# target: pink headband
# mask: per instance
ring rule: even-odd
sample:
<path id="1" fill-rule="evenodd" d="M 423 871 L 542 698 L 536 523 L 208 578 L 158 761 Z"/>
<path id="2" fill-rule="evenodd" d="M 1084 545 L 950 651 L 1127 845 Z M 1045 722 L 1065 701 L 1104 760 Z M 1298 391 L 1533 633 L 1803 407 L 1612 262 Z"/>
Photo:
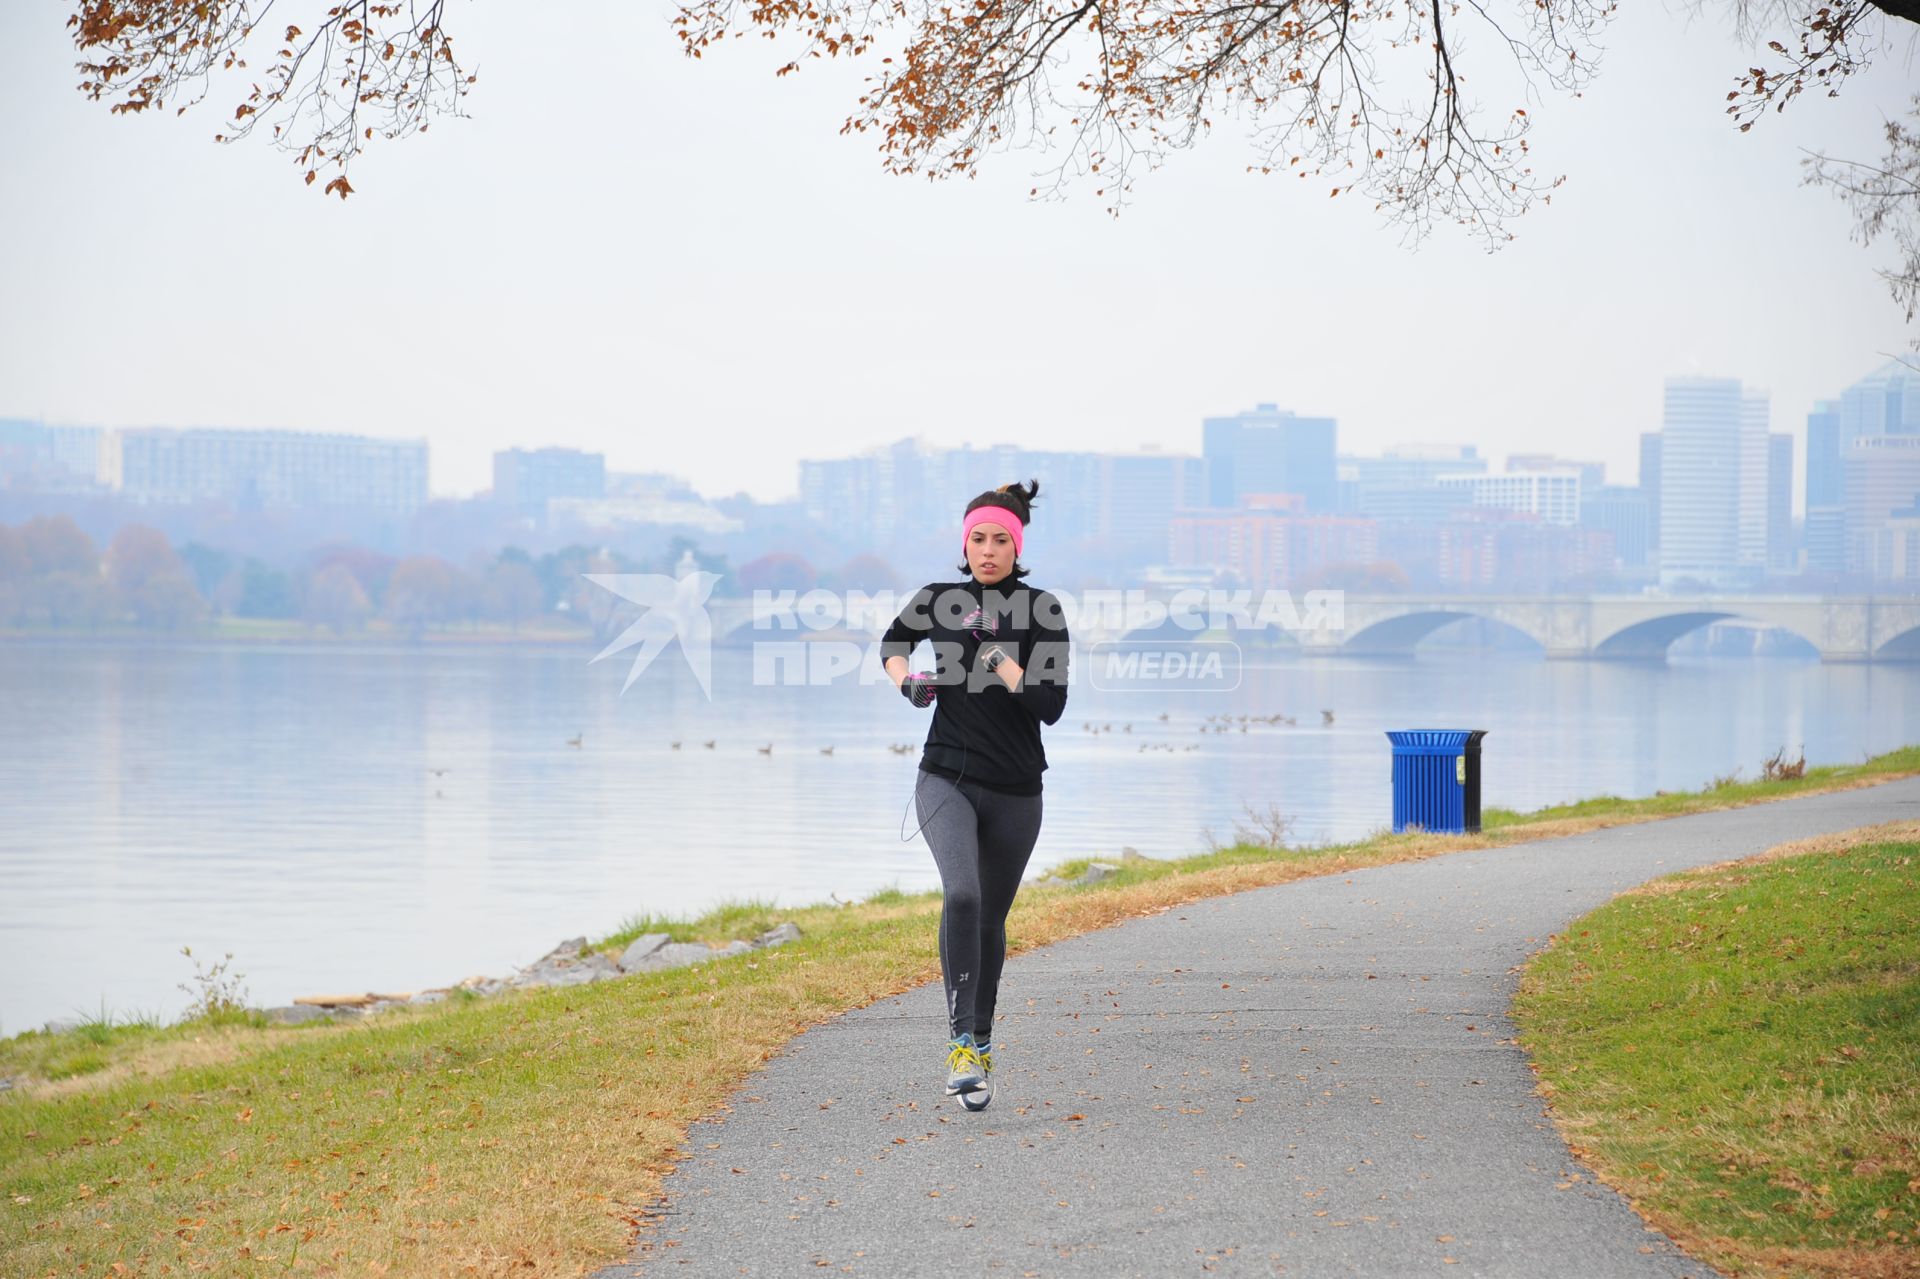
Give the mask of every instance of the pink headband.
<path id="1" fill-rule="evenodd" d="M 1014 544 L 1016 557 L 1020 554 L 1023 540 L 1023 523 L 1011 509 L 995 506 L 983 506 L 967 514 L 963 526 L 963 553 L 973 528 L 982 523 L 993 523 L 1003 525 L 1007 530 Z"/>

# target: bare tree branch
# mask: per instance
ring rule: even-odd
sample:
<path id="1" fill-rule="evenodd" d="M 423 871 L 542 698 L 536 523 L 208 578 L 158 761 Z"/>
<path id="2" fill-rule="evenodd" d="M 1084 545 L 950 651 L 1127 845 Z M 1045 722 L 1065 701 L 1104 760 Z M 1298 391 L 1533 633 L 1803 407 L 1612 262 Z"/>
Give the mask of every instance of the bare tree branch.
<path id="1" fill-rule="evenodd" d="M 785 76 L 814 58 L 878 57 L 841 132 L 872 134 L 888 173 L 970 177 L 990 152 L 1024 148 L 1052 156 L 1050 195 L 1083 178 L 1117 212 L 1135 178 L 1230 119 L 1250 129 L 1255 171 L 1323 179 L 1331 196 L 1361 196 L 1415 240 L 1443 220 L 1461 224 L 1493 247 L 1511 238 L 1506 226 L 1564 180 L 1533 168 L 1528 107 L 1471 100 L 1460 60 L 1468 33 L 1492 32 L 1520 77 L 1517 96 L 1533 106 L 1544 91 L 1577 94 L 1598 70 L 1599 39 L 1619 0 L 677 0 L 676 33 L 692 58 L 747 34 L 797 40 L 800 52 L 775 70 Z M 69 24 L 82 57 L 80 91 L 122 113 L 203 101 L 214 73 L 245 73 L 247 45 L 271 38 L 263 25 L 275 7 L 299 9 L 217 141 L 247 138 L 264 121 L 312 184 L 323 167 L 338 170 L 323 190 L 346 197 L 348 165 L 377 134 L 390 139 L 425 131 L 434 115 L 457 114 L 475 77 L 462 70 L 443 25 L 445 0 L 80 0 Z M 1703 0 L 1726 5 L 1785 62 L 1738 76 L 1727 107 L 1743 131 L 1811 86 L 1829 90 L 1871 58 L 1888 17 L 1920 18 L 1919 0 Z"/>
<path id="2" fill-rule="evenodd" d="M 1847 203 L 1855 218 L 1854 238 L 1867 246 L 1886 236 L 1895 249 L 1895 265 L 1878 271 L 1896 303 L 1903 307 L 1908 324 L 1920 313 L 1920 94 L 1916 94 L 1909 117 L 1885 122 L 1886 157 L 1878 163 L 1835 159 L 1819 153 L 1811 154 L 1802 161 L 1808 184 L 1828 186 Z M 1920 351 L 1920 337 L 1916 337 L 1914 348 Z"/>
<path id="3" fill-rule="evenodd" d="M 1792 0 L 1780 0 L 1766 12 L 1769 27 L 1788 26 L 1798 44 L 1793 51 L 1779 38 L 1767 40 L 1767 48 L 1787 61 L 1783 70 L 1750 67 L 1727 95 L 1727 113 L 1738 121 L 1741 132 L 1749 131 L 1771 105 L 1777 113 L 1808 87 L 1825 87 L 1829 96 L 1837 96 L 1840 81 L 1869 64 L 1877 42 L 1872 37 L 1884 30 L 1884 14 L 1894 11 L 1866 0 L 1835 0 L 1810 12 L 1795 8 Z M 1761 12 L 1743 0 L 1735 0 L 1738 29 L 1753 38 L 1763 34 Z"/>
<path id="4" fill-rule="evenodd" d="M 328 164 L 339 171 L 323 189 L 344 199 L 353 189 L 345 176 L 351 161 L 377 133 L 389 140 L 425 131 L 435 114 L 461 115 L 460 102 L 476 78 L 462 70 L 442 25 L 445 1 L 347 0 L 321 9 L 310 30 L 288 23 L 265 73 L 234 108 L 231 125 L 214 139 L 222 144 L 246 138 L 268 119 L 275 144 L 292 155 L 310 185 Z M 109 101 L 113 113 L 138 113 L 176 101 L 177 114 L 206 99 L 213 73 L 246 70 L 243 50 L 276 5 L 273 0 L 255 6 L 248 0 L 85 0 L 67 22 L 82 60 L 80 91 L 94 101 Z"/>

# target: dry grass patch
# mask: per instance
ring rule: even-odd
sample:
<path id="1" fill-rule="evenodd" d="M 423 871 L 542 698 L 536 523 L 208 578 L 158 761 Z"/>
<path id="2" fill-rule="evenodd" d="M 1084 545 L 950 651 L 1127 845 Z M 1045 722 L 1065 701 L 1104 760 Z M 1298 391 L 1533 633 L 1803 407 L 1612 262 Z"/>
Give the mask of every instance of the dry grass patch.
<path id="1" fill-rule="evenodd" d="M 236 1062 L 267 1046 L 268 1031 L 231 1028 L 182 1039 L 161 1039 L 135 1047 L 97 1071 L 49 1080 L 24 1077 L 15 1084 L 24 1097 L 48 1099 L 71 1096 L 131 1082 L 152 1079 L 183 1069 L 212 1067 Z"/>

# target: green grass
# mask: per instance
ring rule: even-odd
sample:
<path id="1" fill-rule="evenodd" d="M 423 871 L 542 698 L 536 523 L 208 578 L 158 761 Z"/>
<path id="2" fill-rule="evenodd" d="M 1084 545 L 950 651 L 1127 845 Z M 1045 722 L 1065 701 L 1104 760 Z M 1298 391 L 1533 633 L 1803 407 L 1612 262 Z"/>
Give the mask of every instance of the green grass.
<path id="1" fill-rule="evenodd" d="M 616 955 L 639 936 L 654 933 L 668 934 L 674 942 L 752 940 L 788 918 L 771 899 L 749 899 L 725 900 L 696 918 L 648 913 L 630 916 L 609 936 L 594 943 L 594 947 Z"/>
<path id="2" fill-rule="evenodd" d="M 108 1050 L 150 1040 L 168 1033 L 161 1020 L 155 1015 L 113 1014 L 103 1007 L 98 1014 L 86 1015 L 77 1026 L 59 1033 L 27 1032 L 0 1041 L 0 1076 L 28 1076 L 51 1080 L 70 1078 L 104 1068 L 112 1056 Z"/>
<path id="3" fill-rule="evenodd" d="M 1679 815 L 1828 789 L 1857 781 L 1920 772 L 1920 746 L 1910 746 L 1851 765 L 1809 767 L 1802 778 L 1786 781 L 1740 780 L 1688 792 L 1662 792 L 1640 799 L 1600 796 L 1526 813 L 1497 808 L 1483 810 L 1482 831 L 1493 832 L 1519 825 L 1532 825 L 1548 821 L 1627 818 L 1635 820 Z"/>
<path id="4" fill-rule="evenodd" d="M 894 886 L 862 902 L 776 910 L 768 901 L 732 901 L 694 918 L 638 915 L 596 945 L 614 954 L 645 931 L 719 943 L 792 919 L 805 936 L 776 950 L 584 987 L 452 998 L 358 1022 L 290 1027 L 204 1020 L 175 1026 L 98 1020 L 73 1032 L 0 1040 L 0 1076 L 18 1076 L 20 1087 L 0 1095 L 0 1275 L 113 1272 L 254 1273 L 260 1269 L 323 1273 L 571 1275 L 620 1255 L 630 1237 L 634 1206 L 654 1199 L 693 1121 L 722 1107 L 732 1088 L 804 1026 L 936 977 L 937 893 L 907 893 Z M 1014 950 L 1038 946 L 1207 895 L 1646 818 L 1686 797 L 1602 802 L 1501 821 L 1482 836 L 1388 835 L 1311 850 L 1240 845 L 1174 861 L 1129 861 L 1099 885 L 1022 892 L 1008 927 Z M 1910 750 L 1804 780 L 1694 797 L 1695 810 L 1920 771 L 1920 751 Z M 1093 857 L 1060 868 L 1071 876 Z"/>
<path id="5" fill-rule="evenodd" d="M 1620 898 L 1581 920 L 1532 962 L 1514 1007 L 1522 1036 L 1571 1142 L 1657 1222 L 1731 1273 L 1920 1274 L 1920 842 L 1868 842 L 1849 848 L 1696 872 Z"/>

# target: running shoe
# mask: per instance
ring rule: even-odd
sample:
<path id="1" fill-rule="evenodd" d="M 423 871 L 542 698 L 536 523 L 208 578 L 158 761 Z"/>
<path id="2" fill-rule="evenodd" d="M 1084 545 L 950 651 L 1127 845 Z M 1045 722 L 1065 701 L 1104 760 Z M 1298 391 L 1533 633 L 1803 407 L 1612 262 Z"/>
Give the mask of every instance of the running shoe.
<path id="1" fill-rule="evenodd" d="M 967 1110 L 977 1112 L 986 1109 L 992 1098 L 992 1074 L 993 1066 L 990 1043 L 983 1042 L 976 1046 L 981 1065 L 982 1081 L 981 1085 L 972 1091 L 960 1094 L 960 1100 Z"/>
<path id="2" fill-rule="evenodd" d="M 986 1086 L 986 1075 L 980 1054 L 970 1033 L 964 1033 L 949 1042 L 947 1062 L 949 1070 L 949 1077 L 946 1088 L 947 1095 L 965 1094 Z"/>

